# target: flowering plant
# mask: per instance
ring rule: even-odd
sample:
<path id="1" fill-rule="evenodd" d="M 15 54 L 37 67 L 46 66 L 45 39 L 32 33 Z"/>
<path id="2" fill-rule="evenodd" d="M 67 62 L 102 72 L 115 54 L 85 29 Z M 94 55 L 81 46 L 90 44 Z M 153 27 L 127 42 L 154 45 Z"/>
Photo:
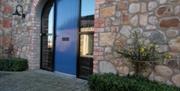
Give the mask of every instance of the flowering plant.
<path id="1" fill-rule="evenodd" d="M 152 63 L 157 62 L 157 61 L 166 59 L 170 59 L 172 57 L 168 54 L 170 53 L 161 53 L 157 50 L 158 46 L 154 43 L 146 43 L 145 45 L 144 41 L 140 40 L 140 37 L 136 31 L 134 34 L 133 32 L 133 40 L 132 44 L 127 47 L 124 48 L 117 51 L 117 53 L 118 53 L 125 57 L 126 58 L 127 58 L 135 64 L 136 72 L 137 73 L 139 73 L 140 68 L 139 67 L 143 68 L 142 67 L 144 66 L 145 68 L 147 65 L 145 64 Z"/>
<path id="2" fill-rule="evenodd" d="M 150 43 L 146 44 L 142 41 L 140 41 L 140 38 L 137 32 L 136 32 L 134 33 L 133 34 L 133 43 L 129 46 L 127 47 L 129 48 L 125 48 L 117 51 L 119 53 L 123 56 L 133 61 L 156 61 L 163 58 L 167 58 L 168 59 L 172 57 L 168 54 L 170 53 L 161 53 L 157 51 L 157 45 L 154 43 Z"/>

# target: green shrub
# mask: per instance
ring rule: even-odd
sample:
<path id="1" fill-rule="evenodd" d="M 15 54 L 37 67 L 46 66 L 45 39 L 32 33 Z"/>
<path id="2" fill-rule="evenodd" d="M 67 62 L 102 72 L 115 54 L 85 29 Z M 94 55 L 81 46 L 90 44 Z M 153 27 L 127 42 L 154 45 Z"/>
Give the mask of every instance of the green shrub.
<path id="1" fill-rule="evenodd" d="M 5 59 L 0 59 L 0 71 L 23 71 L 27 70 L 28 66 L 28 63 L 26 59 L 18 58 L 7 58 Z"/>
<path id="2" fill-rule="evenodd" d="M 137 76 L 133 76 L 121 77 L 117 75 L 111 74 L 96 74 L 91 76 L 90 77 L 88 83 L 91 90 L 92 91 L 180 91 L 180 88 L 174 87 L 175 86 L 170 86 L 163 84 L 157 82 L 151 81 L 143 77 Z"/>

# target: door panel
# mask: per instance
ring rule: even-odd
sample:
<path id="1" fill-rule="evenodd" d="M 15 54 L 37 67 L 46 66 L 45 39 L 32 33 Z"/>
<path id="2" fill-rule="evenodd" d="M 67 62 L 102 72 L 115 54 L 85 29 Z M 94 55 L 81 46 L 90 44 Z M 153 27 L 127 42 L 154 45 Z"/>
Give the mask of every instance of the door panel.
<path id="1" fill-rule="evenodd" d="M 85 57 L 81 56 L 79 59 L 79 68 L 78 66 L 79 70 L 78 74 L 79 78 L 85 79 L 89 79 L 88 78 L 93 72 L 93 58 L 91 57 L 87 57 L 83 56 Z"/>
<path id="2" fill-rule="evenodd" d="M 77 43 L 78 35 L 78 30 L 79 12 L 79 8 L 80 0 L 56 0 L 55 18 L 56 20 L 56 39 L 55 62 L 55 71 L 57 71 L 69 74 L 76 75 L 77 55 L 77 49 L 78 41 Z"/>

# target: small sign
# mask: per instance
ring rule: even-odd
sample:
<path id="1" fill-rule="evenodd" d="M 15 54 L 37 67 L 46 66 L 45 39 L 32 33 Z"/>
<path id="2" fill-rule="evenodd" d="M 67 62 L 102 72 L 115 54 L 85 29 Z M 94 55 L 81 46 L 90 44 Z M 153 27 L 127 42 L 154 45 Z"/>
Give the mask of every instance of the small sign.
<path id="1" fill-rule="evenodd" d="M 69 37 L 64 37 L 63 36 L 62 41 L 69 41 Z"/>

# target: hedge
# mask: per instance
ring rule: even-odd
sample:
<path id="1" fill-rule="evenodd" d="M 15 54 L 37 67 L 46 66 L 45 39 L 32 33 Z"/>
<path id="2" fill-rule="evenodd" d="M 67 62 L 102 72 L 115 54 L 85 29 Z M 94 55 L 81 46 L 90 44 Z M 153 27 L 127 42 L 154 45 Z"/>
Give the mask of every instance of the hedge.
<path id="1" fill-rule="evenodd" d="M 89 86 L 91 90 L 92 91 L 180 91 L 180 88 L 174 87 L 176 86 L 171 86 L 164 84 L 159 83 L 157 82 L 151 81 L 143 77 L 137 76 L 132 76 L 122 77 L 117 75 L 111 74 L 95 74 L 91 76 L 90 75 L 88 82 Z"/>
<path id="2" fill-rule="evenodd" d="M 0 71 L 23 71 L 27 70 L 28 66 L 28 63 L 26 59 L 18 58 L 1 58 L 0 61 Z"/>

